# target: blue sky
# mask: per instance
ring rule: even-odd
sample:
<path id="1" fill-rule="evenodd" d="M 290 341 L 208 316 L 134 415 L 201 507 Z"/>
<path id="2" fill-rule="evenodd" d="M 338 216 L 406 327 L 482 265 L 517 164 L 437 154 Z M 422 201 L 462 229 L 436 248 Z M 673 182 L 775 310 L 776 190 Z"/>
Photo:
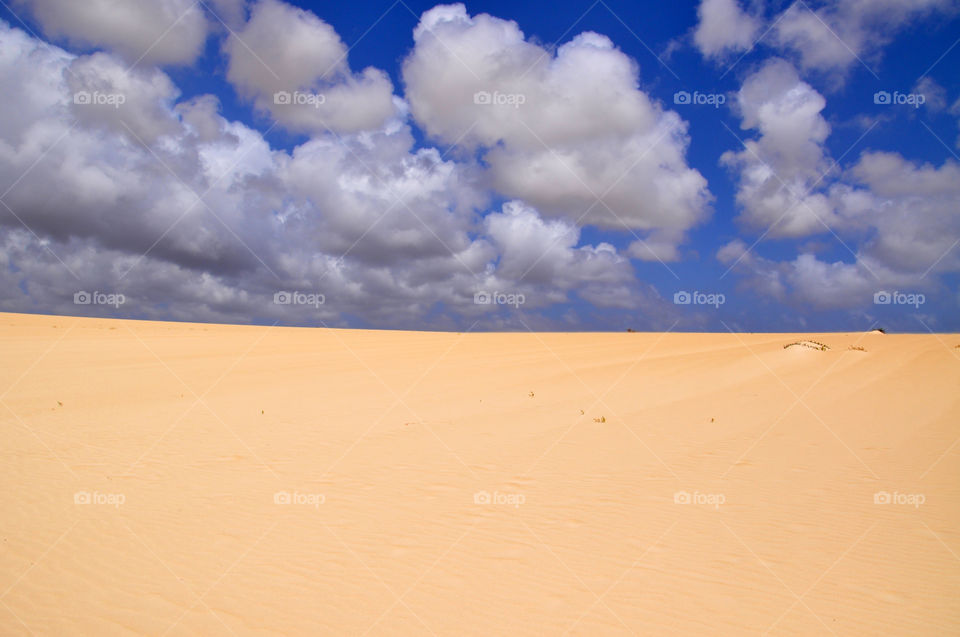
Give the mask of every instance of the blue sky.
<path id="1" fill-rule="evenodd" d="M 834 330 L 955 331 L 960 329 L 960 131 L 959 10 L 957 2 L 661 3 L 616 2 L 472 3 L 440 7 L 432 3 L 328 3 L 232 0 L 131 2 L 126 13 L 103 6 L 79 15 L 69 1 L 39 0 L 2 7 L 0 74 L 12 123 L 0 130 L 0 224 L 3 230 L 0 310 L 243 323 L 463 330 Z M 277 106 L 275 90 L 323 96 L 315 111 Z M 523 96 L 519 106 L 476 103 L 476 90 Z M 77 103 L 76 94 L 124 96 L 120 105 Z M 683 103 L 687 94 L 711 103 Z"/>

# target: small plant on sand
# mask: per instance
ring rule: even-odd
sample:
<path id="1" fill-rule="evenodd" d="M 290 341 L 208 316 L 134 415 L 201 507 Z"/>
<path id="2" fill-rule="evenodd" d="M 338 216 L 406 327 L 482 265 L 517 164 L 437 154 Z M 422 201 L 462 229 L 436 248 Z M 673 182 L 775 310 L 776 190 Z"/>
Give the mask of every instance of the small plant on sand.
<path id="1" fill-rule="evenodd" d="M 808 348 L 823 351 L 831 349 L 825 344 L 815 341 L 806 340 L 804 341 L 799 341 L 785 345 L 784 348 L 785 349 L 796 346 Z"/>
<path id="2" fill-rule="evenodd" d="M 861 346 L 852 345 L 847 349 L 855 351 L 859 351 L 866 352 L 865 348 Z"/>
<path id="3" fill-rule="evenodd" d="M 597 423 L 605 423 L 606 421 L 604 416 L 602 416 L 600 417 L 592 419 Z"/>

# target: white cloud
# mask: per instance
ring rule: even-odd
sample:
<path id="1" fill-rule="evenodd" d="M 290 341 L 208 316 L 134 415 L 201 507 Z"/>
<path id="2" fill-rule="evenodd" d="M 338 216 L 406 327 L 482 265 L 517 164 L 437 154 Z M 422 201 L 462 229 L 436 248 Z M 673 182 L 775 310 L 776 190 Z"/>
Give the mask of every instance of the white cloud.
<path id="1" fill-rule="evenodd" d="M 832 196 L 836 199 L 843 228 L 852 231 L 874 230 L 861 248 L 864 254 L 886 267 L 915 278 L 920 285 L 929 273 L 940 273 L 960 270 L 960 251 L 957 245 L 960 234 L 960 164 L 952 160 L 945 161 L 940 167 L 912 163 L 897 153 L 873 152 L 863 154 L 860 159 L 849 171 L 850 186 L 832 189 Z"/>
<path id="2" fill-rule="evenodd" d="M 743 11 L 736 0 L 702 0 L 697 12 L 699 20 L 693 36 L 695 44 L 704 56 L 718 58 L 734 53 L 748 50 L 754 43 L 762 24 L 762 20 Z"/>
<path id="3" fill-rule="evenodd" d="M 638 87 L 637 63 L 615 48 L 609 39 L 596 33 L 583 33 L 553 52 L 528 41 L 515 23 L 484 14 L 470 17 L 461 4 L 440 6 L 424 13 L 415 32 L 415 46 L 402 68 L 412 115 L 431 137 L 470 150 L 481 149 L 493 186 L 504 195 L 525 200 L 545 214 L 607 228 L 667 231 L 675 239 L 706 216 L 709 197 L 704 178 L 686 164 L 687 126 L 675 112 L 666 111 Z"/>
<path id="4" fill-rule="evenodd" d="M 922 76 L 915 84 L 912 90 L 914 94 L 922 95 L 924 99 L 924 106 L 931 111 L 935 112 L 944 111 L 947 107 L 947 97 L 946 90 L 933 79 L 929 76 Z"/>
<path id="5" fill-rule="evenodd" d="M 834 84 L 840 84 L 852 66 L 863 63 L 874 72 L 883 48 L 899 33 L 917 22 L 938 14 L 947 15 L 955 14 L 960 6 L 955 0 L 831 0 L 815 3 L 798 0 L 764 20 L 762 15 L 745 13 L 734 0 L 702 0 L 698 13 L 699 20 L 694 32 L 694 43 L 705 57 L 719 58 L 729 53 L 747 50 L 753 42 L 752 36 L 759 33 L 763 44 L 796 61 L 804 71 L 816 71 L 830 74 Z M 758 2 L 753 2 L 752 7 L 763 6 Z"/>
<path id="6" fill-rule="evenodd" d="M 619 255 L 611 245 L 604 243 L 594 246 L 578 247 L 580 231 L 565 220 L 543 220 L 535 210 L 519 201 L 505 203 L 502 212 L 489 214 L 485 220 L 486 233 L 498 249 L 500 256 L 496 269 L 492 275 L 501 285 L 509 285 L 523 289 L 535 301 L 544 302 L 542 295 L 550 295 L 551 291 L 568 290 L 580 287 L 579 295 L 590 295 L 591 302 L 599 307 L 637 307 L 639 299 L 629 261 Z M 553 303 L 566 297 L 546 297 Z"/>
<path id="7" fill-rule="evenodd" d="M 824 262 L 811 253 L 801 253 L 794 260 L 780 262 L 760 257 L 741 240 L 737 239 L 725 245 L 717 252 L 717 259 L 738 273 L 742 279 L 741 287 L 796 308 L 811 308 L 826 310 L 862 307 L 871 302 L 873 293 L 883 284 L 874 274 L 878 265 L 860 261 L 852 263 L 842 261 Z"/>
<path id="8" fill-rule="evenodd" d="M 745 80 L 737 97 L 736 108 L 742 118 L 742 128 L 759 131 L 759 138 L 747 140 L 745 150 L 725 152 L 721 162 L 738 171 L 737 202 L 741 208 L 740 221 L 764 238 L 796 238 L 829 231 L 827 241 L 847 256 L 844 260 L 826 261 L 804 247 L 793 260 L 778 261 L 762 258 L 737 238 L 719 250 L 716 258 L 742 275 L 746 286 L 763 295 L 801 307 L 828 309 L 856 307 L 871 303 L 873 292 L 884 289 L 932 290 L 938 286 L 938 275 L 960 271 L 960 208 L 960 165 L 950 159 L 938 167 L 912 162 L 896 152 L 865 152 L 853 166 L 843 171 L 835 167 L 825 146 L 830 129 L 822 114 L 825 104 L 823 97 L 801 79 L 788 62 L 773 59 Z M 936 85 L 920 83 L 919 87 L 936 94 Z"/>
<path id="9" fill-rule="evenodd" d="M 845 0 L 832 3 L 813 12 L 797 3 L 790 7 L 776 29 L 777 40 L 784 46 L 795 49 L 805 67 L 819 69 L 850 66 L 857 57 L 874 54 L 899 31 L 905 29 L 915 21 L 939 12 L 947 13 L 956 12 L 958 5 L 954 0 Z"/>
<path id="10" fill-rule="evenodd" d="M 918 20 L 939 12 L 946 13 L 956 12 L 958 4 L 954 0 L 833 0 L 813 11 L 807 3 L 795 2 L 780 15 L 772 34 L 774 43 L 783 49 L 795 52 L 804 69 L 845 72 L 854 64 L 877 58 L 881 49 L 899 32 Z"/>
<path id="11" fill-rule="evenodd" d="M 581 296 L 599 307 L 637 310 L 640 298 L 655 301 L 655 293 L 639 291 L 629 263 L 609 245 L 579 245 L 579 231 L 567 222 L 545 219 L 531 206 L 513 201 L 480 221 L 476 217 L 488 200 L 473 163 L 444 159 L 435 148 L 416 148 L 411 129 L 395 120 L 377 129 L 339 136 L 319 134 L 288 152 L 272 149 L 259 131 L 221 116 L 217 98 L 206 94 L 177 103 L 178 90 L 162 71 L 127 71 L 117 59 L 102 53 L 74 56 L 54 47 L 45 47 L 22 32 L 0 24 L 0 88 L 18 87 L 0 107 L 0 188 L 12 187 L 3 200 L 17 215 L 0 214 L 0 308 L 10 311 L 107 312 L 102 308 L 72 305 L 76 290 L 122 291 L 128 299 L 119 314 L 151 318 L 237 322 L 280 320 L 291 323 L 457 329 L 478 319 L 478 327 L 523 327 L 518 314 L 473 303 L 474 292 L 485 289 L 525 293 L 524 323 L 546 329 L 552 320 L 537 311 Z M 72 99 L 76 81 L 85 89 L 122 90 L 137 95 L 118 109 L 85 112 Z M 326 295 L 321 307 L 273 304 L 277 290 L 315 291 Z M 545 258 L 524 275 L 539 251 Z"/>
<path id="12" fill-rule="evenodd" d="M 246 20 L 247 0 L 211 0 L 206 3 L 207 7 L 213 14 L 213 18 L 211 22 L 214 28 L 223 29 L 220 23 L 230 29 L 239 29 Z"/>
<path id="13" fill-rule="evenodd" d="M 960 164 L 951 160 L 937 167 L 912 163 L 896 153 L 867 152 L 830 187 L 826 196 L 833 211 L 832 227 L 844 250 L 855 245 L 855 253 L 848 255 L 853 260 L 828 262 L 804 250 L 793 260 L 780 262 L 760 257 L 738 238 L 718 250 L 717 259 L 741 275 L 747 287 L 763 295 L 801 307 L 828 309 L 861 307 L 872 302 L 872 294 L 881 290 L 932 291 L 940 285 L 938 275 L 960 271 L 960 211 L 955 204 L 960 198 Z"/>
<path id="14" fill-rule="evenodd" d="M 104 53 L 97 53 L 92 55 L 76 58 L 67 68 L 65 76 L 70 95 L 71 112 L 81 124 L 91 128 L 102 128 L 125 135 L 129 133 L 135 142 L 151 144 L 163 135 L 173 132 L 177 126 L 176 120 L 169 107 L 180 94 L 167 75 L 155 68 L 147 70 L 130 70 L 116 58 Z"/>
<path id="15" fill-rule="evenodd" d="M 868 37 L 861 24 L 858 12 L 840 14 L 834 9 L 821 9 L 815 12 L 807 5 L 795 2 L 781 15 L 773 31 L 773 38 L 776 44 L 783 49 L 794 51 L 798 55 L 801 65 L 806 69 L 826 70 L 835 68 L 843 70 L 856 62 L 859 54 L 863 53 Z"/>
<path id="16" fill-rule="evenodd" d="M 739 183 L 736 198 L 742 210 L 740 219 L 753 229 L 770 230 L 770 237 L 797 237 L 824 231 L 833 220 L 833 211 L 827 196 L 817 191 L 824 174 L 832 166 L 823 145 L 831 129 L 821 113 L 826 104 L 825 99 L 808 84 L 802 81 L 790 64 L 782 60 L 770 60 L 758 71 L 747 78 L 737 95 L 736 106 L 742 118 L 741 129 L 757 129 L 760 137 L 745 141 L 745 149 L 736 152 L 728 151 L 721 156 L 722 164 L 739 171 Z"/>
<path id="17" fill-rule="evenodd" d="M 139 60 L 146 64 L 190 64 L 200 55 L 207 36 L 207 19 L 198 4 L 192 0 L 126 0 L 122 2 L 110 0 L 18 0 L 18 4 L 27 6 L 50 38 L 64 38 L 72 44 L 79 46 L 101 47 L 119 54 L 130 64 Z"/>
<path id="18" fill-rule="evenodd" d="M 378 128 L 395 113 L 391 83 L 385 72 L 370 67 L 357 74 L 351 73 L 347 60 L 347 48 L 333 28 L 310 12 L 276 0 L 260 0 L 252 9 L 250 19 L 242 29 L 230 34 L 224 47 L 229 60 L 227 77 L 242 97 L 253 99 L 256 109 L 268 113 L 289 131 L 317 133 L 328 131 L 349 132 Z"/>

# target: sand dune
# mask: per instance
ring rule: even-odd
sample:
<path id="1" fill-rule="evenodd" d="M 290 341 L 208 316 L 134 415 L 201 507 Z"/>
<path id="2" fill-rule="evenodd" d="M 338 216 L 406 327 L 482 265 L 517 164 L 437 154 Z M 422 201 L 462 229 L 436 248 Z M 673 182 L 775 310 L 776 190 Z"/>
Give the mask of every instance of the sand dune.
<path id="1" fill-rule="evenodd" d="M 0 635 L 823 635 L 960 635 L 960 343 L 958 335 L 806 334 L 458 334 L 302 329 L 160 323 L 3 314 L 0 318 L 0 421 L 3 425 L 0 549 Z M 800 341 L 820 342 L 829 349 L 784 346 Z"/>

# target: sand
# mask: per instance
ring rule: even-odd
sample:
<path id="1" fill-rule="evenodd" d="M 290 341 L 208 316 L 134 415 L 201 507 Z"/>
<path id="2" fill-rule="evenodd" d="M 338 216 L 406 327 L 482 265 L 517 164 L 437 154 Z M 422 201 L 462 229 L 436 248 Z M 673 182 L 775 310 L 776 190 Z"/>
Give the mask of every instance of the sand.
<path id="1" fill-rule="evenodd" d="M 5 635 L 880 635 L 960 635 L 960 335 L 806 334 L 461 334 L 223 326 L 0 314 L 0 455 L 0 634 Z M 828 347 L 784 346 L 800 341 Z"/>

